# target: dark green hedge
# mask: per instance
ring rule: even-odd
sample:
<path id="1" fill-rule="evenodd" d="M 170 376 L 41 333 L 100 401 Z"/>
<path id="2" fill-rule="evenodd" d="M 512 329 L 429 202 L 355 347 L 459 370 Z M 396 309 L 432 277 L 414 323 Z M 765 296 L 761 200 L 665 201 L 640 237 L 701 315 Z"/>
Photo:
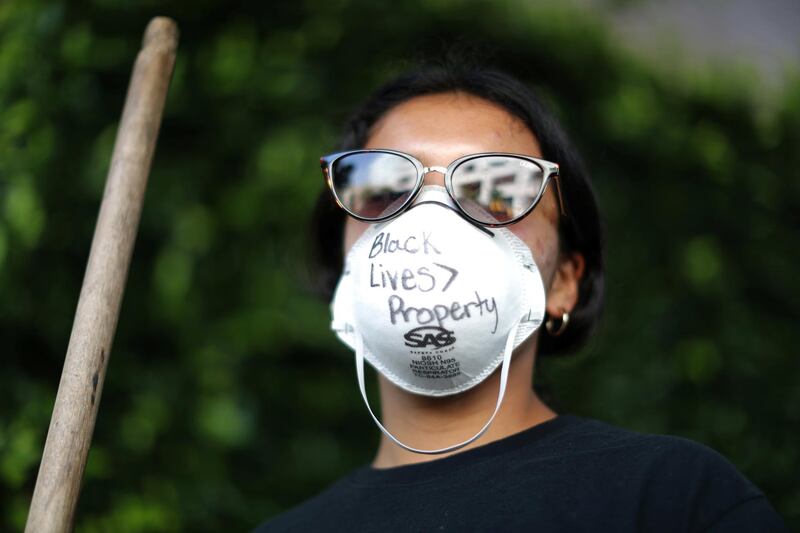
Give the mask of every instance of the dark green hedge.
<path id="1" fill-rule="evenodd" d="M 800 199 L 800 83 L 791 84 L 784 95 L 757 95 L 758 82 L 741 75 L 706 73 L 676 77 L 670 65 L 643 65 L 614 44 L 600 23 L 585 13 L 529 7 L 522 1 L 413 0 L 388 4 L 366 0 L 308 0 L 234 5 L 225 1 L 161 2 L 5 0 L 0 7 L 0 530 L 21 528 L 25 518 L 61 368 L 127 80 L 146 20 L 155 13 L 175 16 L 182 30 L 181 45 L 77 517 L 77 531 L 241 531 L 313 494 L 341 474 L 368 460 L 378 438 L 356 392 L 351 355 L 329 334 L 327 306 L 309 295 L 301 275 L 307 213 L 322 185 L 317 157 L 331 149 L 341 120 L 376 84 L 409 65 L 409 59 L 461 40 L 490 44 L 492 61 L 529 81 L 555 108 L 587 156 L 608 224 L 608 307 L 599 335 L 581 355 L 543 362 L 538 376 L 560 409 L 640 430 L 684 435 L 717 448 L 762 488 L 790 523 L 800 527 L 800 445 L 800 359 L 797 355 L 800 281 L 797 271 Z"/>

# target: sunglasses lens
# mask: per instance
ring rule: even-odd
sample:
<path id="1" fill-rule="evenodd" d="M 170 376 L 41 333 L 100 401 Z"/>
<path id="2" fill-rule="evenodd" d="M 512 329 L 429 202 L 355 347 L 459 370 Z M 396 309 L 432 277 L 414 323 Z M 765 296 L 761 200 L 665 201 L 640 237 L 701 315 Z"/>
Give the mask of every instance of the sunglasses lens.
<path id="1" fill-rule="evenodd" d="M 539 165 L 526 159 L 510 156 L 479 156 L 463 162 L 452 173 L 452 187 L 455 198 L 462 210 L 478 222 L 488 224 L 502 224 L 515 220 L 527 212 L 539 196 L 544 180 L 544 171 Z"/>
<path id="2" fill-rule="evenodd" d="M 336 196 L 345 208 L 357 216 L 366 219 L 381 219 L 395 214 L 409 199 L 414 189 L 418 176 L 416 166 L 409 160 L 396 154 L 377 152 L 366 152 L 346 155 L 336 160 L 332 166 L 331 179 Z"/>

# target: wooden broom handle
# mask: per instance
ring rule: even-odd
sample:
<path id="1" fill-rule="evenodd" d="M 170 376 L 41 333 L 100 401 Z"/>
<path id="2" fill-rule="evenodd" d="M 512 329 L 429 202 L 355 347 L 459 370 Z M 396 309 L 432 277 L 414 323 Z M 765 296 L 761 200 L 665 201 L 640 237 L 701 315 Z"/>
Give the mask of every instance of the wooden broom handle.
<path id="1" fill-rule="evenodd" d="M 118 131 L 67 351 L 57 395 L 25 529 L 26 533 L 67 532 L 71 530 L 100 400 L 143 202 L 147 181 L 177 49 L 178 33 L 176 24 L 170 18 L 156 17 L 149 22 L 133 70 Z"/>

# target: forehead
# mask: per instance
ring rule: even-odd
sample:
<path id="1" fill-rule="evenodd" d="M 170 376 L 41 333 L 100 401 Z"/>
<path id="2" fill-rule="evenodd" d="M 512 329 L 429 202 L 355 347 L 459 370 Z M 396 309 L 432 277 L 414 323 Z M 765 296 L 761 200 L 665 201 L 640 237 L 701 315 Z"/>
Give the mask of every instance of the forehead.
<path id="1" fill-rule="evenodd" d="M 411 154 L 427 165 L 445 165 L 461 156 L 481 152 L 504 152 L 524 154 L 536 157 L 542 157 L 537 139 L 523 122 L 500 106 L 478 97 L 462 93 L 444 93 L 415 97 L 400 104 L 388 111 L 373 127 L 365 147 L 393 149 Z"/>

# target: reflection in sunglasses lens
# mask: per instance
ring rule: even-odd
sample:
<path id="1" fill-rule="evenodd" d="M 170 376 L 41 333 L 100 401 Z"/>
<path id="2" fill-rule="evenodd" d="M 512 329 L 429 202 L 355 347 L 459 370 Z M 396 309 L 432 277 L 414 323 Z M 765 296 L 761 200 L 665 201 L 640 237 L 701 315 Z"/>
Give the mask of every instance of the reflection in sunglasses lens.
<path id="1" fill-rule="evenodd" d="M 357 153 L 344 156 L 334 162 L 331 177 L 335 192 L 340 202 L 351 212 L 362 218 L 373 219 L 390 216 L 396 212 L 410 197 L 417 179 L 417 169 L 411 161 L 399 155 L 386 153 Z"/>
<path id="2" fill-rule="evenodd" d="M 510 156 L 481 156 L 469 160 L 459 165 L 454 171 L 452 177 L 452 185 L 455 198 L 461 208 L 471 217 L 480 222 L 490 224 L 506 223 L 519 217 L 527 211 L 538 197 L 543 181 L 544 172 L 537 164 L 522 158 Z"/>

